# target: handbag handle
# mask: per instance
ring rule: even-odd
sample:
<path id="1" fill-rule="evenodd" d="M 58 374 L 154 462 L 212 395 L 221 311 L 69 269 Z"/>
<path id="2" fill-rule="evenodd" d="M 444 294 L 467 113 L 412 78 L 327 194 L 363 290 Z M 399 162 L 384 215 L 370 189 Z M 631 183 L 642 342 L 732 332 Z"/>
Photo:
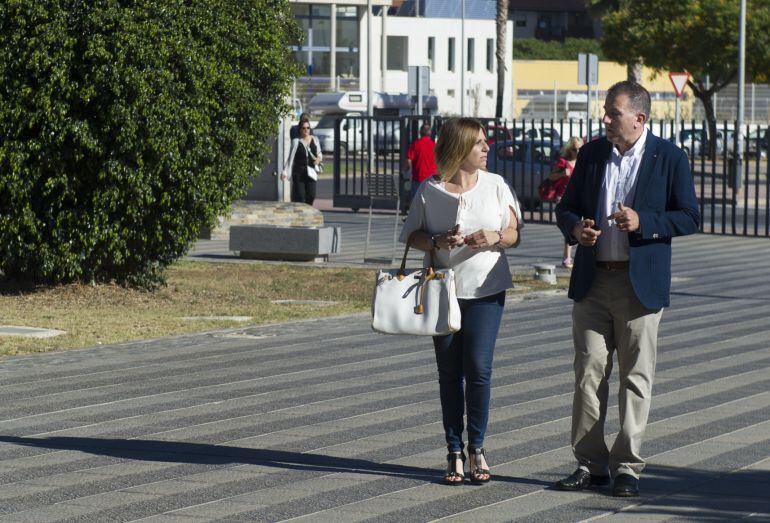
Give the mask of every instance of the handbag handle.
<path id="1" fill-rule="evenodd" d="M 443 274 L 441 275 L 437 274 L 434 269 L 435 265 L 434 249 L 432 248 L 429 252 L 430 262 L 429 266 L 425 269 L 422 285 L 420 285 L 418 304 L 414 308 L 415 314 L 424 314 L 424 304 L 423 306 L 426 282 L 435 278 L 443 278 Z M 411 232 L 407 240 L 405 249 L 400 268 L 396 274 L 396 277 L 401 281 L 407 276 L 405 271 L 408 252 L 411 245 L 414 241 L 418 233 L 424 231 L 418 230 Z"/>
<path id="2" fill-rule="evenodd" d="M 400 267 L 396 275 L 401 281 L 406 275 L 406 263 L 409 250 L 412 244 L 416 238 L 417 234 L 425 231 L 417 230 L 411 233 L 408 238 L 406 244 Z M 435 267 L 434 249 L 429 250 L 430 263 L 427 269 L 427 275 L 435 274 L 434 266 Z"/>

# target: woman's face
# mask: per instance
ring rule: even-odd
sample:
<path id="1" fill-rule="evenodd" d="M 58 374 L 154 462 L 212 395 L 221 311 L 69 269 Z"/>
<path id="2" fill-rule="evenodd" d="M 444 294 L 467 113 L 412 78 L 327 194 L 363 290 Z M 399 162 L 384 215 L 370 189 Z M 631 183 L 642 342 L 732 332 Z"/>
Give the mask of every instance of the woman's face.
<path id="1" fill-rule="evenodd" d="M 307 122 L 302 122 L 299 127 L 300 135 L 301 137 L 305 137 L 309 136 L 310 132 L 310 124 Z"/>
<path id="2" fill-rule="evenodd" d="M 484 131 L 480 128 L 479 130 L 476 141 L 471 151 L 460 166 L 461 169 L 467 172 L 474 172 L 479 169 L 485 169 L 487 164 L 487 155 L 489 148 Z"/>

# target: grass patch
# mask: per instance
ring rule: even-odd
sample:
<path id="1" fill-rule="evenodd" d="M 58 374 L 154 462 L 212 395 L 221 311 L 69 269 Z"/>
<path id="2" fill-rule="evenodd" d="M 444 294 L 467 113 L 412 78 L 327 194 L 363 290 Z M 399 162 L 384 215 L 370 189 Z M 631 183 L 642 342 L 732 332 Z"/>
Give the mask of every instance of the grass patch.
<path id="1" fill-rule="evenodd" d="M 242 264 L 179 262 L 168 270 L 168 285 L 152 293 L 113 285 L 94 285 L 74 284 L 55 287 L 28 288 L 0 281 L 0 316 L 2 324 L 38 327 L 65 330 L 67 334 L 54 338 L 36 339 L 13 337 L 0 337 L 0 354 L 5 355 L 84 347 L 232 327 L 245 324 L 228 320 L 183 320 L 186 316 L 252 316 L 246 325 L 273 323 L 300 319 L 317 318 L 369 311 L 375 270 L 256 263 Z M 562 280 L 556 287 L 531 280 L 530 275 L 516 274 L 513 281 L 520 285 L 514 294 L 565 287 Z M 276 300 L 287 300 L 282 303 L 272 303 Z M 334 302 L 320 304 L 311 301 Z"/>

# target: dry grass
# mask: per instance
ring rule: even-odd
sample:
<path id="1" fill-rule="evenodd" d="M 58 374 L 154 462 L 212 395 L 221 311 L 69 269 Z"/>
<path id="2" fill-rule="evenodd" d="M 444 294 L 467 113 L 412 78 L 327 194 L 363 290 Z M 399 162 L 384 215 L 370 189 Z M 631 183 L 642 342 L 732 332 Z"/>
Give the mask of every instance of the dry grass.
<path id="1" fill-rule="evenodd" d="M 75 348 L 238 326 L 242 323 L 229 320 L 183 320 L 189 316 L 251 316 L 247 325 L 261 324 L 369 311 L 374 274 L 372 269 L 329 268 L 273 264 L 223 264 L 180 262 L 168 270 L 168 285 L 155 292 L 147 292 L 110 285 L 89 285 L 77 284 L 48 288 L 20 288 L 0 281 L 0 323 L 7 325 L 33 326 L 63 330 L 68 334 L 46 339 L 0 337 L 0 354 L 13 354 Z M 516 275 L 513 280 L 523 283 L 521 292 L 555 287 L 530 280 L 528 275 Z M 293 302 L 277 304 L 273 300 L 309 300 L 331 302 L 327 304 Z"/>

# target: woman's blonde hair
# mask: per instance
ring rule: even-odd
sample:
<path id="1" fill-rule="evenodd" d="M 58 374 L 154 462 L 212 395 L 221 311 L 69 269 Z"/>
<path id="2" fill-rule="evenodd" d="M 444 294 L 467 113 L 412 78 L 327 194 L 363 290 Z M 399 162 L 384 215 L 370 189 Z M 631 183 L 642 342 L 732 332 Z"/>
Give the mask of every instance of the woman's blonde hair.
<path id="1" fill-rule="evenodd" d="M 572 136 L 564 145 L 559 155 L 568 160 L 572 160 L 576 158 L 579 150 L 584 144 L 583 140 L 580 137 Z"/>
<path id="2" fill-rule="evenodd" d="M 434 150 L 437 170 L 442 181 L 446 182 L 456 174 L 463 162 L 470 153 L 478 140 L 479 131 L 485 132 L 484 126 L 476 119 L 464 117 L 449 119 L 443 122 L 439 130 L 436 145 Z"/>

